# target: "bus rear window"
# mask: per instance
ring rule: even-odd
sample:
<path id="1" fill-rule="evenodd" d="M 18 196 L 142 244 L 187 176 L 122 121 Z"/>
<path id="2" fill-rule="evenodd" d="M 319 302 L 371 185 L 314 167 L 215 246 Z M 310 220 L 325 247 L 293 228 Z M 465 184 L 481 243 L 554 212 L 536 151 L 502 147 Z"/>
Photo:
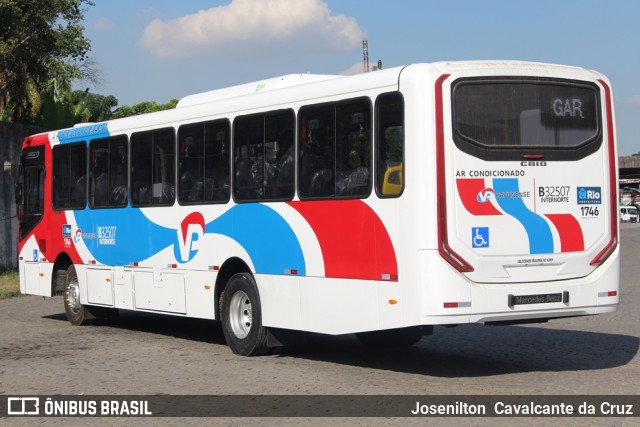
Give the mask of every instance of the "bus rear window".
<path id="1" fill-rule="evenodd" d="M 452 91 L 454 136 L 458 146 L 465 151 L 464 145 L 471 145 L 481 149 L 552 149 L 577 148 L 597 140 L 600 134 L 598 92 L 597 86 L 578 82 L 535 79 L 527 80 L 467 79 L 454 83 Z"/>

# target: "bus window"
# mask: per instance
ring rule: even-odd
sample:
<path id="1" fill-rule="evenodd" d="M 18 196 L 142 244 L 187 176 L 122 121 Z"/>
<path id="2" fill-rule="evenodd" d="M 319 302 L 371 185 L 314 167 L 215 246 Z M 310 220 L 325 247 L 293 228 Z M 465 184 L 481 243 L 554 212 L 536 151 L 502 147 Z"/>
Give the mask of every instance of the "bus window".
<path id="1" fill-rule="evenodd" d="M 43 145 L 31 148 L 26 148 L 21 156 L 20 167 L 20 171 L 16 185 L 16 199 L 17 211 L 19 223 L 20 239 L 24 239 L 34 228 L 42 218 L 45 209 L 44 202 L 44 181 L 45 173 L 44 150 Z"/>
<path id="2" fill-rule="evenodd" d="M 74 144 L 62 144 L 54 147 L 52 156 L 53 160 L 53 208 L 58 210 L 67 209 L 83 209 L 86 205 L 86 155 L 87 153 L 85 141 Z"/>
<path id="3" fill-rule="evenodd" d="M 460 150 L 487 160 L 519 159 L 523 150 L 556 151 L 555 158 L 567 160 L 580 158 L 597 150 L 601 143 L 599 119 L 598 90 L 595 85 L 557 79 L 516 80 L 490 78 L 486 79 L 466 79 L 453 83 L 453 94 L 454 141 Z"/>
<path id="4" fill-rule="evenodd" d="M 117 137 L 92 140 L 90 144 L 90 164 L 89 203 L 92 208 L 101 207 L 122 207 L 127 204 L 128 190 L 127 137 L 122 135 Z"/>
<path id="5" fill-rule="evenodd" d="M 225 120 L 181 126 L 178 133 L 179 145 L 179 164 L 178 197 L 179 203 L 184 204 L 227 202 L 230 196 L 230 160 L 229 156 L 230 140 L 229 122 Z"/>
<path id="6" fill-rule="evenodd" d="M 368 99 L 359 99 L 340 103 L 316 105 L 303 107 L 299 115 L 299 151 L 300 164 L 299 193 L 301 198 L 365 197 L 371 192 L 371 109 Z"/>
<path id="7" fill-rule="evenodd" d="M 369 195 L 371 190 L 371 181 L 370 177 L 371 165 L 371 108 L 367 99 L 350 103 L 338 104 L 336 108 L 336 183 L 335 196 L 340 197 L 365 197 Z"/>
<path id="8" fill-rule="evenodd" d="M 147 132 L 134 133 L 131 137 L 131 205 L 138 206 L 171 205 L 175 199 L 175 161 L 175 134 L 172 128 Z"/>
<path id="9" fill-rule="evenodd" d="M 404 152 L 403 118 L 404 106 L 402 95 L 396 92 L 380 95 L 376 101 L 376 191 L 380 197 L 397 197 L 402 193 L 404 186 L 404 170 L 403 166 Z"/>
<path id="10" fill-rule="evenodd" d="M 299 114 L 299 160 L 300 164 L 299 179 L 299 193 L 301 198 L 313 198 L 330 197 L 334 195 L 335 189 L 334 169 L 335 165 L 335 138 L 334 107 L 330 105 L 304 107 Z"/>
<path id="11" fill-rule="evenodd" d="M 290 200 L 294 193 L 294 115 L 291 109 L 263 114 L 237 117 L 234 123 L 234 199 L 238 201 L 269 200 Z"/>

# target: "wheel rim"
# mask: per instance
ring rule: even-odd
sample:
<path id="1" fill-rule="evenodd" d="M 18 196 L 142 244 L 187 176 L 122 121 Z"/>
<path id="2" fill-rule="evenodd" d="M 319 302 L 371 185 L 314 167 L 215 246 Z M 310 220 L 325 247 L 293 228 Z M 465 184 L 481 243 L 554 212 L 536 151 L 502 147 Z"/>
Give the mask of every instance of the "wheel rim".
<path id="1" fill-rule="evenodd" d="M 229 324 L 234 335 L 240 339 L 244 339 L 250 333 L 252 322 L 252 307 L 250 299 L 244 291 L 238 291 L 233 294 L 230 302 L 229 311 Z"/>
<path id="2" fill-rule="evenodd" d="M 67 284 L 66 303 L 68 308 L 74 313 L 76 314 L 80 311 L 81 307 L 80 300 L 79 285 L 77 279 Z"/>

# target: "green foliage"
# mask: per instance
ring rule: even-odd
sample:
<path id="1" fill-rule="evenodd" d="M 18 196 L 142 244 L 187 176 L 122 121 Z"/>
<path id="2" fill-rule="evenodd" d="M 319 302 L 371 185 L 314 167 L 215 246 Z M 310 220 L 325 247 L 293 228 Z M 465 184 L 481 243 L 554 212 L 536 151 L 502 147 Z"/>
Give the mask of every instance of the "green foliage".
<path id="1" fill-rule="evenodd" d="M 50 129 L 57 129 L 71 127 L 77 123 L 94 122 L 102 121 L 110 119 L 112 115 L 112 108 L 118 105 L 118 100 L 112 96 L 106 96 L 89 93 L 89 90 L 59 93 L 56 89 L 55 81 L 50 82 L 42 93 L 42 107 L 39 115 L 36 117 L 35 122 L 38 126 Z"/>
<path id="2" fill-rule="evenodd" d="M 0 273 L 0 300 L 9 298 L 20 295 L 19 284 L 19 279 L 17 271 L 7 271 Z"/>
<path id="3" fill-rule="evenodd" d="M 88 54 L 90 50 L 90 41 L 84 36 L 82 23 L 84 16 L 83 5 L 93 5 L 92 0 L 0 0 L 0 71 L 0 117 L 5 117 L 17 121 L 33 122 L 43 103 L 41 92 L 48 89 L 47 85 L 53 80 L 61 87 L 69 89 L 74 79 L 95 78 L 95 71 L 91 69 Z"/>
<path id="4" fill-rule="evenodd" d="M 56 87 L 55 80 L 51 80 L 40 93 L 41 101 L 41 105 L 40 114 L 34 118 L 35 124 L 43 128 L 52 129 L 68 127 L 73 126 L 74 122 L 73 108 L 69 103 L 65 95 L 60 93 Z"/>
<path id="5" fill-rule="evenodd" d="M 133 116 L 148 113 L 171 109 L 176 107 L 179 99 L 174 99 L 165 104 L 158 104 L 154 101 L 146 101 L 130 106 L 122 106 L 115 110 L 113 114 L 112 118 L 121 118 Z"/>
<path id="6" fill-rule="evenodd" d="M 80 108 L 83 107 L 82 114 L 88 122 L 98 122 L 111 119 L 113 114 L 112 111 L 118 104 L 118 100 L 112 95 L 106 96 L 90 93 L 89 94 L 88 89 L 84 91 L 74 91 L 71 95 L 71 102 L 74 106 L 76 115 L 80 115 Z"/>

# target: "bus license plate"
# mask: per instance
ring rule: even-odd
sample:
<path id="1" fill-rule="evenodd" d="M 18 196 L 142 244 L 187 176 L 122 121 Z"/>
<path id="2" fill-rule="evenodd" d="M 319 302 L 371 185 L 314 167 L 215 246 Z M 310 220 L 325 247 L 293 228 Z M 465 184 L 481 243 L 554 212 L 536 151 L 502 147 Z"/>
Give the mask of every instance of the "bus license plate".
<path id="1" fill-rule="evenodd" d="M 563 293 L 546 294 L 526 295 L 514 295 L 510 294 L 508 297 L 508 306 L 511 307 L 518 305 L 538 304 L 551 303 L 563 302 L 568 303 L 568 292 Z"/>

